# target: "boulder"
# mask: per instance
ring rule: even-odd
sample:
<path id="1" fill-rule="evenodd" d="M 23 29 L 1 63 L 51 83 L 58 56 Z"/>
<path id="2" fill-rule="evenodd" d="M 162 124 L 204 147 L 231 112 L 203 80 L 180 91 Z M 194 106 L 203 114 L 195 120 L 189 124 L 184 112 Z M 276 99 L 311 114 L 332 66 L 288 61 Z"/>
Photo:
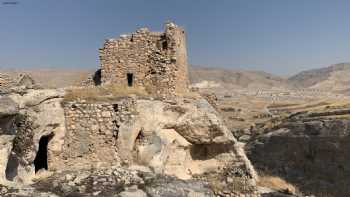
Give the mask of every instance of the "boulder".
<path id="1" fill-rule="evenodd" d="M 193 105 L 186 105 L 186 113 L 182 114 L 173 124 L 166 125 L 166 128 L 172 128 L 175 130 L 189 142 L 193 144 L 234 144 L 235 140 L 232 134 L 226 127 L 223 122 L 219 117 L 217 113 L 213 107 L 204 99 L 201 99 L 194 101 Z"/>
<path id="2" fill-rule="evenodd" d="M 185 180 L 190 179 L 195 175 L 199 175 L 211 172 L 216 173 L 222 168 L 228 165 L 243 165 L 248 171 L 252 178 L 256 178 L 255 172 L 249 161 L 246 157 L 243 148 L 237 144 L 237 142 L 219 117 L 215 109 L 204 99 L 194 100 L 196 99 L 180 99 L 173 101 L 147 100 L 141 99 L 136 102 L 136 113 L 131 119 L 122 123 L 119 128 L 117 143 L 120 157 L 127 160 L 131 163 L 148 166 L 157 173 L 171 175 Z"/>
<path id="3" fill-rule="evenodd" d="M 18 113 L 19 110 L 18 106 L 10 97 L 6 96 L 0 96 L 0 118 L 8 116 L 12 116 Z"/>
<path id="4" fill-rule="evenodd" d="M 11 94 L 10 97 L 18 104 L 21 109 L 25 108 L 32 107 L 36 106 L 48 100 L 56 98 L 63 98 L 65 93 L 64 94 L 64 90 L 56 90 L 52 89 L 48 90 L 42 89 L 44 90 L 29 90 L 24 94 L 23 95 L 19 94 Z"/>

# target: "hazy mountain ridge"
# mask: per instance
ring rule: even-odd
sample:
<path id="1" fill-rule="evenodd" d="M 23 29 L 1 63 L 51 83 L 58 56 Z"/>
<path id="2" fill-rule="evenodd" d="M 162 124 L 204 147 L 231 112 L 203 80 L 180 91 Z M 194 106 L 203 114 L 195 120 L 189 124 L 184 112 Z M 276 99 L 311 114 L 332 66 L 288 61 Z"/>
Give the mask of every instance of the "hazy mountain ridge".
<path id="1" fill-rule="evenodd" d="M 283 85 L 287 85 L 286 80 L 287 79 L 274 75 L 261 71 L 235 70 L 231 69 L 215 68 L 211 68 L 200 66 L 192 66 L 189 68 L 189 72 L 191 83 L 198 83 L 202 81 L 212 81 L 226 87 L 227 86 L 239 88 L 269 88 Z M 22 73 L 26 73 L 32 76 L 34 80 L 41 84 L 45 87 L 53 88 L 62 87 L 78 84 L 82 81 L 86 79 L 95 72 L 93 69 L 71 69 L 45 68 L 40 68 L 36 69 L 0 69 L 0 73 L 7 74 L 14 77 Z"/>
<path id="2" fill-rule="evenodd" d="M 342 88 L 339 86 L 346 85 L 341 83 L 346 83 L 346 82 L 350 83 L 350 72 L 348 72 L 350 69 L 350 63 L 338 63 L 340 64 L 335 64 L 327 67 L 303 71 L 289 78 L 288 79 L 288 83 L 293 86 L 299 88 L 313 88 L 324 89 L 328 88 L 337 89 Z M 325 84 L 332 84 L 332 87 L 327 87 L 329 86 Z"/>
<path id="3" fill-rule="evenodd" d="M 235 86 L 239 88 L 263 88 L 282 87 L 286 87 L 288 86 L 286 78 L 281 77 L 262 71 L 239 70 L 218 68 L 211 68 L 199 66 L 192 66 L 190 69 L 190 78 L 192 83 L 197 83 L 204 80 L 209 81 L 214 81 L 219 83 L 224 86 Z"/>
<path id="4" fill-rule="evenodd" d="M 262 71 L 257 71 L 219 68 L 199 66 L 189 66 L 189 72 L 191 83 L 200 83 L 204 81 L 213 82 L 219 85 L 215 88 L 232 89 L 232 88 L 253 89 L 287 88 L 310 88 L 331 91 L 338 93 L 345 93 L 349 92 L 350 80 L 350 63 L 341 63 L 339 64 L 335 64 L 328 67 L 308 70 L 299 73 L 288 78 L 282 77 Z M 0 73 L 7 74 L 14 77 L 22 73 L 26 73 L 32 76 L 38 83 L 47 88 L 56 88 L 69 86 L 79 84 L 93 74 L 94 70 L 89 68 L 75 69 L 52 68 L 22 69 L 0 68 Z"/>

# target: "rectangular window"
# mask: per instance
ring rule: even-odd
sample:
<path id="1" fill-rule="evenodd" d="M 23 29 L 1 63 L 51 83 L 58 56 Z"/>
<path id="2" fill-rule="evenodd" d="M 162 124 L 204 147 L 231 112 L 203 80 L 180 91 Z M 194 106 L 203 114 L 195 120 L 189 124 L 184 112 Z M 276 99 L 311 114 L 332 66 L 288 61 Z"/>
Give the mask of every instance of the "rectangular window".
<path id="1" fill-rule="evenodd" d="M 131 87 L 133 86 L 133 73 L 127 73 L 127 78 L 128 86 Z"/>

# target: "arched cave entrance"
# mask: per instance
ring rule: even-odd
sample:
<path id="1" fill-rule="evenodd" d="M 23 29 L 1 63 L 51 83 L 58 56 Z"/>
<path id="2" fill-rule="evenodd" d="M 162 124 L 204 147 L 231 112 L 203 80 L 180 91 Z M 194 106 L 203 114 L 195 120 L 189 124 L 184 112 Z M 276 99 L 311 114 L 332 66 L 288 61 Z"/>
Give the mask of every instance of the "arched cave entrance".
<path id="1" fill-rule="evenodd" d="M 50 140 L 51 140 L 54 135 L 52 132 L 51 134 L 47 135 L 41 137 L 39 141 L 39 148 L 36 156 L 34 162 L 35 169 L 35 173 L 42 169 L 48 170 L 48 144 Z"/>

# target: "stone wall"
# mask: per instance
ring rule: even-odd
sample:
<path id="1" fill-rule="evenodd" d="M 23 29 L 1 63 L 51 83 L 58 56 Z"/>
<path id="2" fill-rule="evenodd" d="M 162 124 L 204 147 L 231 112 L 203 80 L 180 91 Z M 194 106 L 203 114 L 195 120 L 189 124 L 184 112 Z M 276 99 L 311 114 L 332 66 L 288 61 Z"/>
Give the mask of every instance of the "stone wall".
<path id="1" fill-rule="evenodd" d="M 9 89 L 15 84 L 13 80 L 12 80 L 10 76 L 3 74 L 0 73 L 0 94 L 3 94 L 9 92 Z"/>
<path id="2" fill-rule="evenodd" d="M 132 86 L 146 89 L 148 92 L 160 95 L 172 95 L 188 91 L 189 82 L 188 77 L 186 42 L 184 29 L 181 28 L 172 23 L 168 23 L 165 28 L 165 32 L 151 32 L 146 28 L 142 28 L 129 35 L 122 35 L 117 39 L 110 39 L 106 41 L 103 47 L 100 51 L 101 70 L 102 84 L 115 84 L 123 86 Z"/>
<path id="3" fill-rule="evenodd" d="M 127 120 L 132 115 L 133 111 L 134 99 L 127 98 L 111 103 L 96 103 L 92 104 L 84 103 L 78 103 L 74 102 L 65 104 L 66 129 L 67 129 L 63 151 L 63 157 L 69 165 L 74 165 L 79 161 L 79 167 L 86 164 L 89 165 L 102 164 L 111 165 L 115 165 L 120 162 L 116 143 L 120 123 Z"/>

